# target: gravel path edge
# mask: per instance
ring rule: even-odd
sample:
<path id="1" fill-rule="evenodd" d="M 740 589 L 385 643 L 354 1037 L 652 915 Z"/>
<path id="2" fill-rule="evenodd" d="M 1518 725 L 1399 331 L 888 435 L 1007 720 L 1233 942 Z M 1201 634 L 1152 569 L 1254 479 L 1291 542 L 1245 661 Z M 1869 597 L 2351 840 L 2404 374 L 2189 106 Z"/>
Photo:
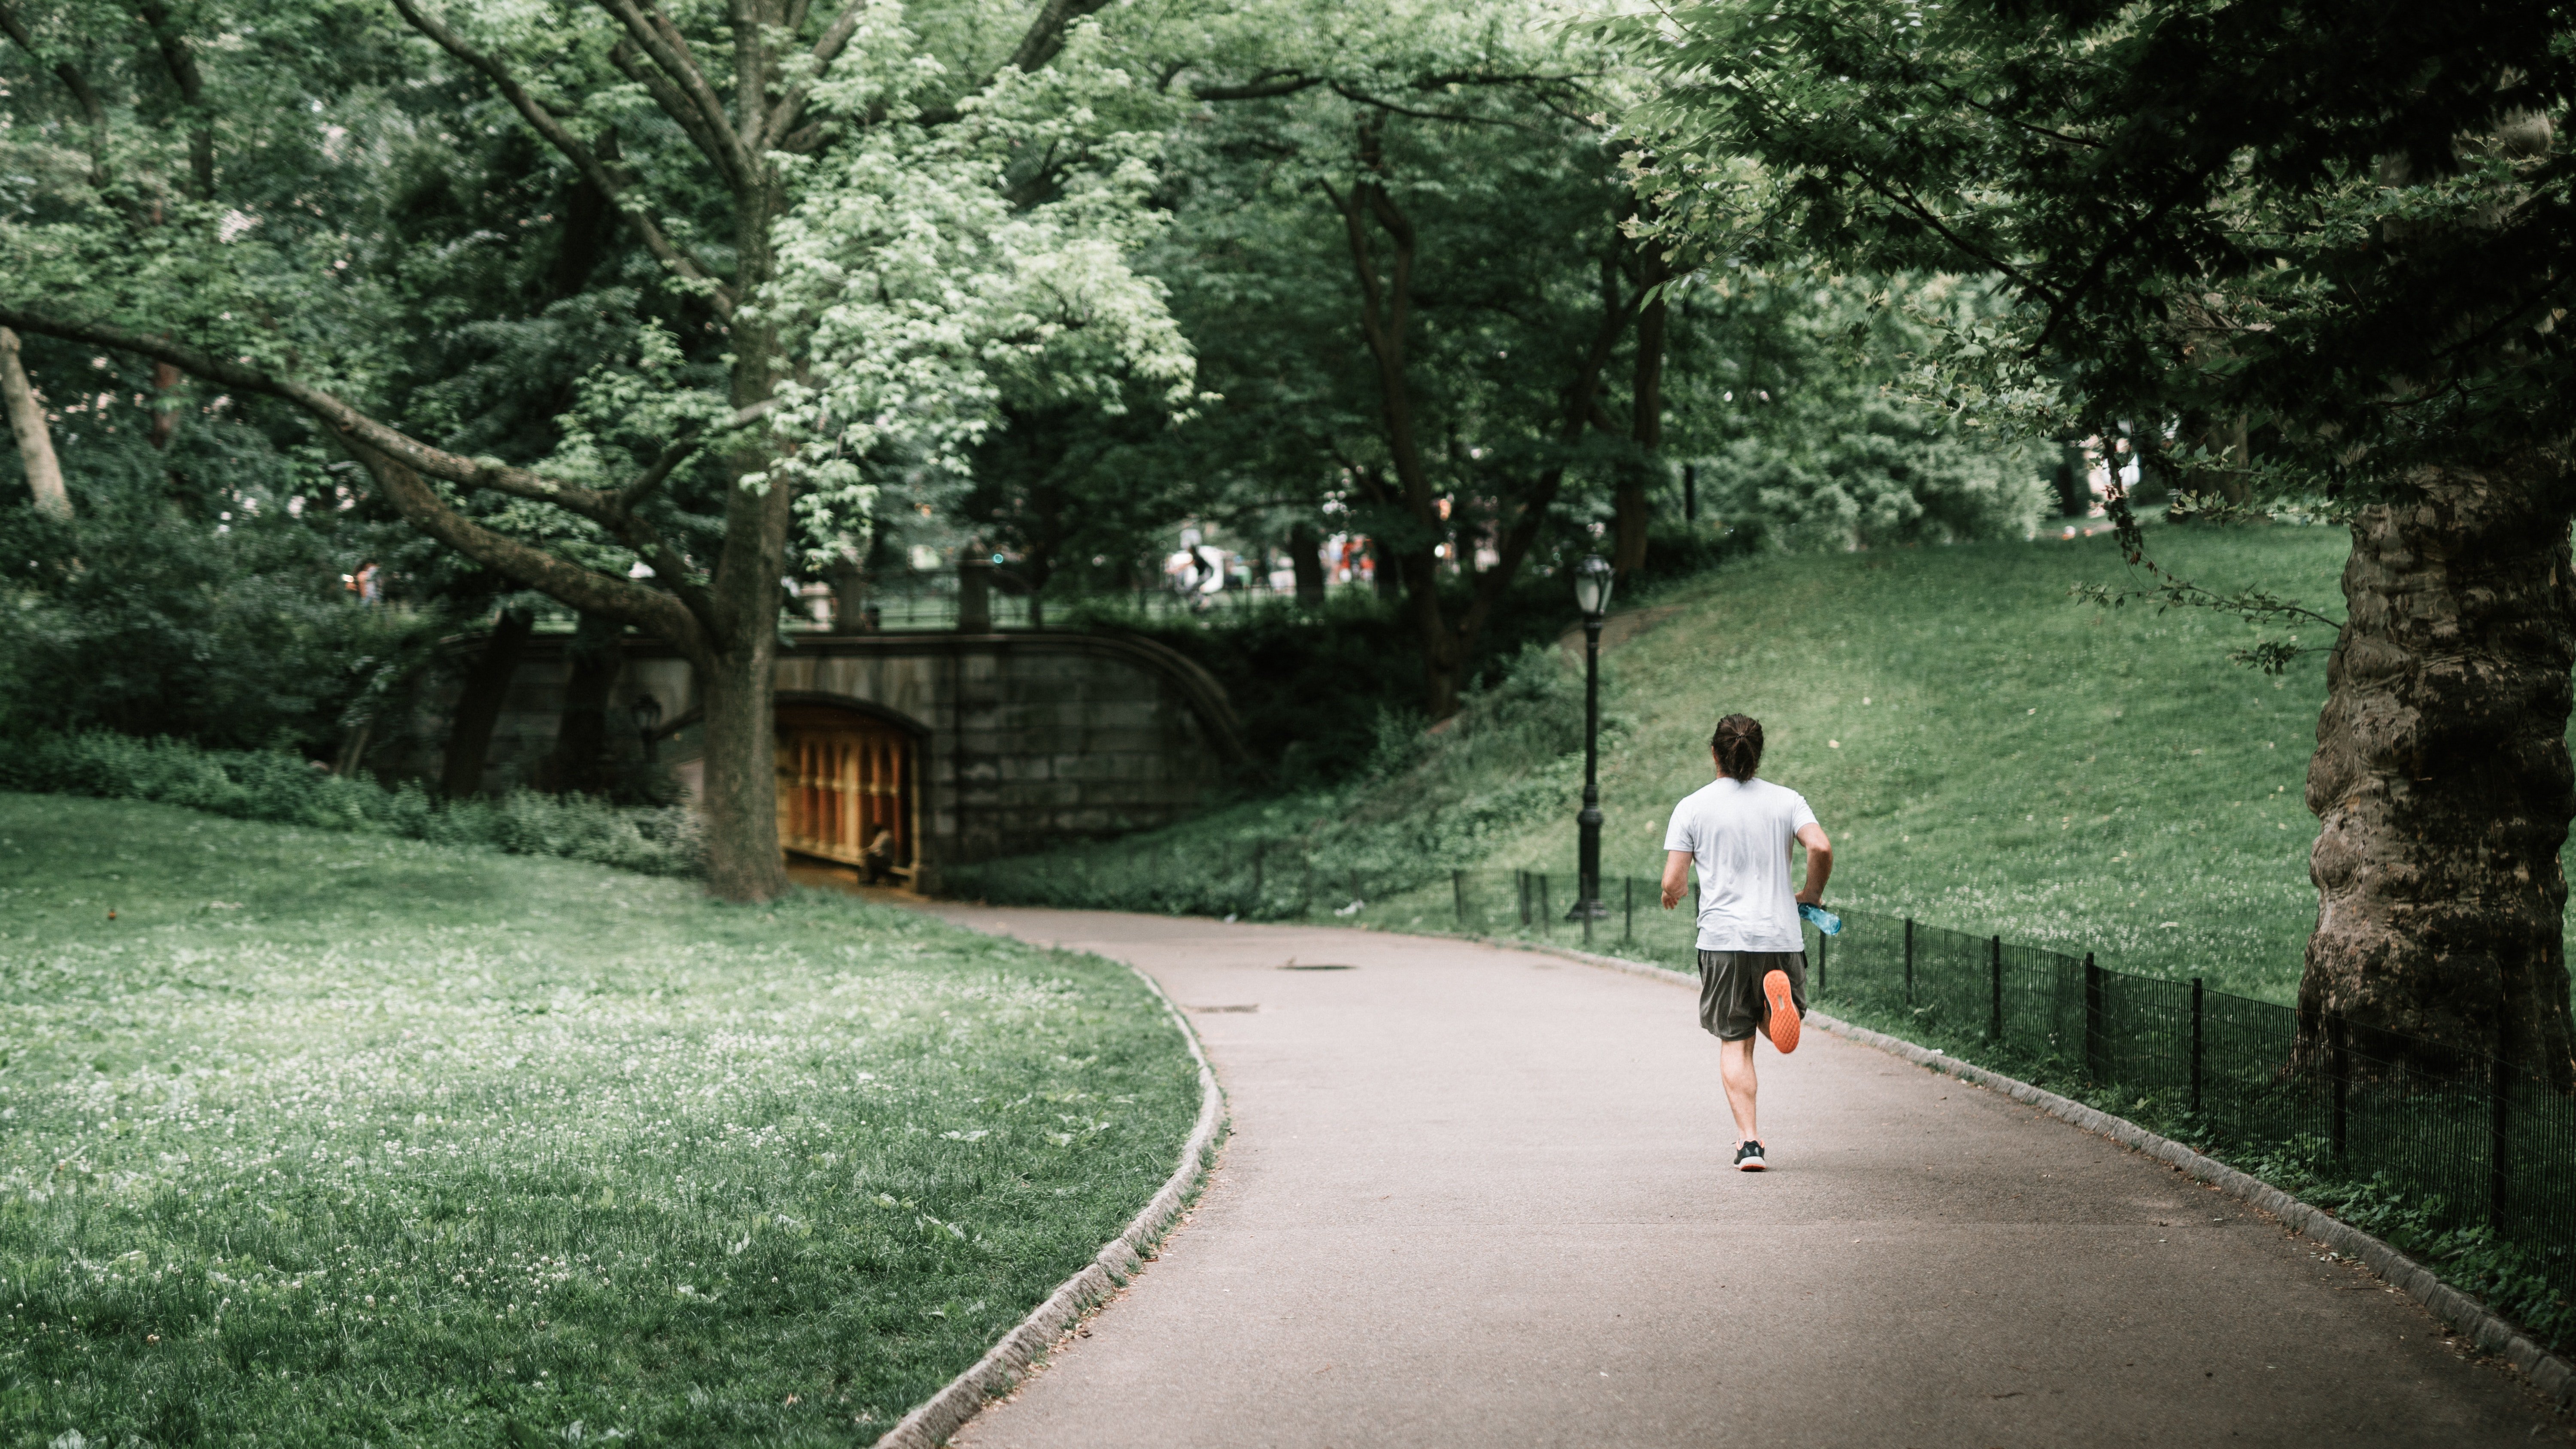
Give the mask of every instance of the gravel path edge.
<path id="1" fill-rule="evenodd" d="M 2361 1262 L 2465 1336 L 2478 1348 L 2511 1364 L 2562 1410 L 2576 1403 L 2576 1366 L 2538 1344 L 2508 1319 L 2494 1313 L 2397 1249 L 2270 1185 L 2127 1120 L 1943 1053 L 1812 1010 L 1805 1019 L 1847 1039 L 1996 1091 L 2173 1166 L 2188 1175 L 2273 1216 L 2301 1234 L 2350 1259 Z M 1694 984 L 1693 976 L 1667 967 L 1564 948 L 1530 947 L 1580 962 L 1686 985 Z"/>
<path id="2" fill-rule="evenodd" d="M 1198 1069 L 1201 1102 L 1196 1122 L 1170 1178 L 1119 1235 L 1103 1246 L 1091 1262 L 1066 1281 L 973 1365 L 910 1412 L 876 1441 L 876 1449 L 936 1449 L 969 1422 L 989 1401 L 1008 1392 L 1089 1309 L 1108 1298 L 1139 1271 L 1148 1254 L 1188 1204 L 1203 1179 L 1225 1120 L 1222 1091 L 1192 1024 L 1152 977 L 1129 965 L 1174 1022 Z"/>

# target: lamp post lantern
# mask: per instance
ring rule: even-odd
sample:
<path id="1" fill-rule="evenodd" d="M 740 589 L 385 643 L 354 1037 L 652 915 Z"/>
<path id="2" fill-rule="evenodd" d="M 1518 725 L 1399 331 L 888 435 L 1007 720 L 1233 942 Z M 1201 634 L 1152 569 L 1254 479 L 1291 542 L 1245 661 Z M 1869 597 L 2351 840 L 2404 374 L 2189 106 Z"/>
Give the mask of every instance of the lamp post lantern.
<path id="1" fill-rule="evenodd" d="M 1598 555 L 1589 555 L 1573 569 L 1576 599 L 1586 634 L 1586 718 L 1584 787 L 1578 821 L 1578 897 L 1567 918 L 1585 920 L 1588 939 L 1589 922 L 1607 914 L 1600 900 L 1600 847 L 1602 818 L 1597 780 L 1598 694 L 1598 652 L 1601 629 L 1612 592 L 1614 577 L 1612 566 Z"/>

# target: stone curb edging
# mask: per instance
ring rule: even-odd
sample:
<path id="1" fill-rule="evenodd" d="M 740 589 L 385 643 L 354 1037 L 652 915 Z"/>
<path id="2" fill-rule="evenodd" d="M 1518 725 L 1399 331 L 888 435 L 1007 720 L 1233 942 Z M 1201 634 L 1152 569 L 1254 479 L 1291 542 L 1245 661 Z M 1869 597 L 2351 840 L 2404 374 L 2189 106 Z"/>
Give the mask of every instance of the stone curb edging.
<path id="1" fill-rule="evenodd" d="M 1197 1119 L 1174 1173 L 1124 1230 L 977 1361 L 877 1439 L 875 1449 L 935 1449 L 970 1421 L 988 1401 L 1008 1391 L 1088 1309 L 1103 1302 L 1138 1272 L 1148 1252 L 1180 1214 L 1204 1176 L 1224 1122 L 1222 1090 L 1190 1022 L 1151 976 L 1129 965 L 1175 1022 L 1198 1068 L 1201 1102 Z"/>
<path id="2" fill-rule="evenodd" d="M 2002 1093 L 2169 1165 L 2279 1219 L 2297 1232 L 2367 1267 L 2466 1336 L 2478 1349 L 2507 1360 L 2563 1411 L 2576 1402 L 2576 1366 L 2538 1345 L 2509 1320 L 2497 1315 L 2393 1247 L 2270 1185 L 2134 1123 L 2010 1077 L 1811 1009 L 1805 1019 L 1848 1039 Z M 1543 951 L 1585 963 L 1687 985 L 1695 978 L 1671 968 L 1563 948 L 1537 947 Z"/>

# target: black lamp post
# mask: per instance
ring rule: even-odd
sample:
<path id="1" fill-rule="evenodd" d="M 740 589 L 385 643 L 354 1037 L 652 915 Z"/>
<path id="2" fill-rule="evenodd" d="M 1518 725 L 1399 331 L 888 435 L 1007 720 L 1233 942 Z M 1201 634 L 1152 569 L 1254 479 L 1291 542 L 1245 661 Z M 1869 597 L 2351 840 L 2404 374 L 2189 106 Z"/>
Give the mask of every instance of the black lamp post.
<path id="1" fill-rule="evenodd" d="M 1567 918 L 1585 920 L 1588 937 L 1590 921 L 1602 918 L 1607 912 L 1600 900 L 1600 848 L 1602 817 L 1597 780 L 1598 690 L 1598 651 L 1601 628 L 1612 593 L 1614 574 L 1611 565 L 1597 555 L 1589 555 L 1573 569 L 1576 599 L 1586 633 L 1586 763 L 1582 806 L 1578 816 L 1579 839 L 1577 899 Z"/>

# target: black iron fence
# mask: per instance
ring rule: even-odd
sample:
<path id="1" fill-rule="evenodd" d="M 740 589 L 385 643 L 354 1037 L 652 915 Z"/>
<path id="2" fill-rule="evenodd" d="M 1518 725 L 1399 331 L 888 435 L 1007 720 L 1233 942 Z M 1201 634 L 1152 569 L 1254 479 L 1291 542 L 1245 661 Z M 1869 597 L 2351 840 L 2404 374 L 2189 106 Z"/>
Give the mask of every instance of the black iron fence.
<path id="1" fill-rule="evenodd" d="M 2290 1146 L 2314 1153 L 2336 1177 L 2386 1179 L 2443 1227 L 2485 1230 L 2514 1245 L 2560 1305 L 2576 1300 L 2576 1099 L 2505 1061 L 2321 1018 L 2304 1037 L 2296 1009 L 2207 989 L 2202 982 L 2124 973 L 2080 957 L 1863 910 L 1842 910 L 1839 936 L 1807 930 L 1811 999 L 1828 1011 L 2158 1124 L 2239 1165 Z M 1592 911 L 1579 911 L 1575 876 L 1535 872 L 1382 870 L 1322 864 L 1284 842 L 1214 858 L 1208 851 L 1006 860 L 950 872 L 949 890 L 994 901 L 1282 920 L 1343 920 L 1387 929 L 1567 944 L 1695 971 L 1694 899 L 1665 914 L 1657 880 L 1607 877 Z"/>

